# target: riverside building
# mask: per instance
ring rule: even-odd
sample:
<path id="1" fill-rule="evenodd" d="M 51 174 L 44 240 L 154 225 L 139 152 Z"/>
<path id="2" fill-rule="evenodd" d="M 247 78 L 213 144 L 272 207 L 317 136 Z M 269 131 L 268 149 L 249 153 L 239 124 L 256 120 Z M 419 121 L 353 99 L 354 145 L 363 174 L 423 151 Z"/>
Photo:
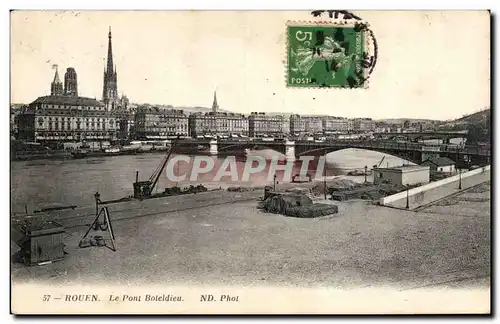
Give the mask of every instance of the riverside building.
<path id="1" fill-rule="evenodd" d="M 177 136 L 187 136 L 189 131 L 188 124 L 188 116 L 185 115 L 183 110 L 171 109 L 165 109 L 157 107 L 147 106 L 139 106 L 135 112 L 134 125 L 135 138 L 140 139 L 162 140 L 173 138 Z"/>

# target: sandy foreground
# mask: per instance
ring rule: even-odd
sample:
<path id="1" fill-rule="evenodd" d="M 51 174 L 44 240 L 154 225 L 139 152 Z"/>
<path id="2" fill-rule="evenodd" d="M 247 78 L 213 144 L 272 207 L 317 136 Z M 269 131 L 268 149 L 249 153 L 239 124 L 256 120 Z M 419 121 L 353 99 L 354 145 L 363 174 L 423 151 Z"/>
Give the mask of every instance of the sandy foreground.
<path id="1" fill-rule="evenodd" d="M 271 285 L 309 287 L 319 286 L 341 288 L 388 287 L 406 290 L 425 287 L 477 287 L 488 288 L 490 284 L 490 184 L 484 184 L 417 212 L 406 211 L 376 206 L 364 201 L 335 202 L 339 207 L 339 214 L 312 219 L 301 219 L 266 213 L 256 209 L 256 199 L 154 214 L 145 217 L 116 220 L 113 224 L 116 238 L 117 252 L 101 247 L 78 249 L 78 242 L 86 231 L 85 227 L 67 228 L 65 239 L 67 256 L 63 261 L 41 266 L 29 267 L 15 263 L 11 263 L 13 283 L 42 283 L 50 285 L 97 283 L 139 285 L 160 283 L 180 285 L 203 284 L 256 286 Z M 12 254 L 18 249 L 12 243 Z"/>
<path id="2" fill-rule="evenodd" d="M 116 239 L 117 252 L 104 247 L 78 248 L 78 243 L 86 230 L 84 226 L 67 227 L 65 238 L 67 255 L 63 261 L 41 266 L 29 267 L 11 262 L 12 311 L 17 314 L 340 314 L 490 313 L 490 184 L 483 184 L 415 212 L 382 207 L 365 201 L 329 202 L 339 206 L 339 214 L 311 219 L 301 219 L 266 213 L 256 209 L 257 200 L 263 191 L 237 192 L 212 192 L 188 196 L 173 197 L 146 204 L 138 202 L 131 205 L 129 210 L 113 207 L 111 213 Z M 19 249 L 13 243 L 10 250 L 14 253 Z M 138 210 L 144 217 L 134 217 Z M 215 300 L 203 301 L 211 295 Z"/>

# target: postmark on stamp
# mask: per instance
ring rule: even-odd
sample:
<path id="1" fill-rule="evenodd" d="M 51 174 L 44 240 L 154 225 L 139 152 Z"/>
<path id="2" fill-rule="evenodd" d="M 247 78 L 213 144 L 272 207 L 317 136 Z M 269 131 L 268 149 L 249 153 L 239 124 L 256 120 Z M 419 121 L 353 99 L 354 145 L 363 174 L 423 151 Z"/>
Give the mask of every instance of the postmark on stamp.
<path id="1" fill-rule="evenodd" d="M 336 21 L 338 22 L 288 22 L 287 27 L 287 35 L 288 39 L 287 50 L 288 65 L 286 82 L 288 87 L 317 87 L 340 88 L 367 88 L 369 76 L 376 60 L 376 55 L 373 48 L 373 37 L 366 24 L 359 22 Z"/>

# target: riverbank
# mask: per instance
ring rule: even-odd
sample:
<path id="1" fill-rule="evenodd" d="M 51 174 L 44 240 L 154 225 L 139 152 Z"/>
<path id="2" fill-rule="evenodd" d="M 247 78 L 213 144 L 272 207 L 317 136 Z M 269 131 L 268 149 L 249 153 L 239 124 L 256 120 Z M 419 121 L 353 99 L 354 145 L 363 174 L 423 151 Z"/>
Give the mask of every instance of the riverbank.
<path id="1" fill-rule="evenodd" d="M 154 149 L 145 151 L 135 150 L 115 152 L 91 151 L 84 153 L 79 153 L 78 151 L 64 150 L 45 151 L 37 152 L 11 152 L 10 159 L 12 161 L 26 161 L 49 160 L 60 160 L 83 159 L 87 159 L 99 157 L 124 156 L 138 155 L 147 154 L 158 153 L 165 154 L 167 150 L 163 149 Z"/>
<path id="2" fill-rule="evenodd" d="M 417 212 L 399 210 L 378 206 L 362 201 L 335 203 L 339 208 L 339 214 L 312 219 L 300 219 L 265 213 L 256 209 L 256 198 L 214 205 L 208 200 L 191 205 L 189 209 L 169 210 L 170 203 L 145 217 L 118 219 L 119 211 L 112 212 L 113 226 L 116 238 L 117 253 L 105 248 L 77 248 L 78 243 L 87 228 L 77 227 L 68 229 L 65 238 L 67 256 L 63 261 L 37 267 L 28 267 L 12 262 L 12 284 L 41 282 L 52 285 L 82 284 L 161 285 L 185 285 L 198 284 L 259 286 L 266 285 L 312 287 L 320 286 L 344 289 L 367 287 L 385 287 L 404 290 L 431 287 L 449 288 L 475 287 L 490 289 L 490 189 L 488 184 L 483 184 L 481 193 L 482 201 L 453 203 L 445 209 L 433 209 Z M 18 250 L 13 244 L 11 253 Z M 460 213 L 466 207 L 467 214 Z M 239 196 L 247 193 L 232 193 Z"/>

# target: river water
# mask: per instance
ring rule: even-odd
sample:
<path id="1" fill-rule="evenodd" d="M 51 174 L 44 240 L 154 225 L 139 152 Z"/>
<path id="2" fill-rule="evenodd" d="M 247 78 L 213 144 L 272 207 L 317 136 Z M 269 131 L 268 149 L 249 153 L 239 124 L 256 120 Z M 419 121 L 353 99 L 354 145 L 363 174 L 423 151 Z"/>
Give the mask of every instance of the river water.
<path id="1" fill-rule="evenodd" d="M 133 195 L 133 184 L 138 170 L 140 180 L 147 180 L 163 159 L 165 153 L 147 153 L 142 155 L 119 156 L 79 159 L 56 160 L 16 161 L 11 162 L 11 203 L 12 212 L 22 212 L 27 204 L 30 209 L 59 205 L 74 205 L 81 206 L 93 204 L 94 200 L 93 196 L 96 191 L 100 192 L 102 200 L 110 200 Z M 160 176 L 156 191 L 161 192 L 164 188 L 176 185 L 183 187 L 191 185 L 202 184 L 209 188 L 226 188 L 232 186 L 257 186 L 272 185 L 274 173 L 277 181 L 290 181 L 283 179 L 285 172 L 281 171 L 274 172 L 269 160 L 273 158 L 284 159 L 283 155 L 271 150 L 249 151 L 248 156 L 259 156 L 268 160 L 263 170 L 249 176 L 248 181 L 243 181 L 243 174 L 245 166 L 245 160 L 236 159 L 237 175 L 234 179 L 230 175 L 222 177 L 218 180 L 216 176 L 224 162 L 224 158 L 208 157 L 214 160 L 214 168 L 209 172 L 200 174 L 191 181 L 193 159 L 189 162 L 180 162 L 173 165 L 171 169 L 175 175 L 186 175 L 186 179 L 182 181 L 174 181 L 168 178 L 166 171 Z M 362 170 L 366 165 L 370 168 L 384 159 L 381 166 L 393 166 L 411 163 L 400 158 L 372 151 L 357 149 L 347 149 L 327 154 L 326 161 L 325 173 L 328 178 L 346 173 L 352 170 Z M 316 174 L 316 167 L 317 161 L 312 161 L 308 172 L 313 178 Z M 300 162 L 296 162 L 293 167 L 292 176 L 298 173 L 302 166 Z M 207 165 L 202 162 L 201 166 Z"/>

